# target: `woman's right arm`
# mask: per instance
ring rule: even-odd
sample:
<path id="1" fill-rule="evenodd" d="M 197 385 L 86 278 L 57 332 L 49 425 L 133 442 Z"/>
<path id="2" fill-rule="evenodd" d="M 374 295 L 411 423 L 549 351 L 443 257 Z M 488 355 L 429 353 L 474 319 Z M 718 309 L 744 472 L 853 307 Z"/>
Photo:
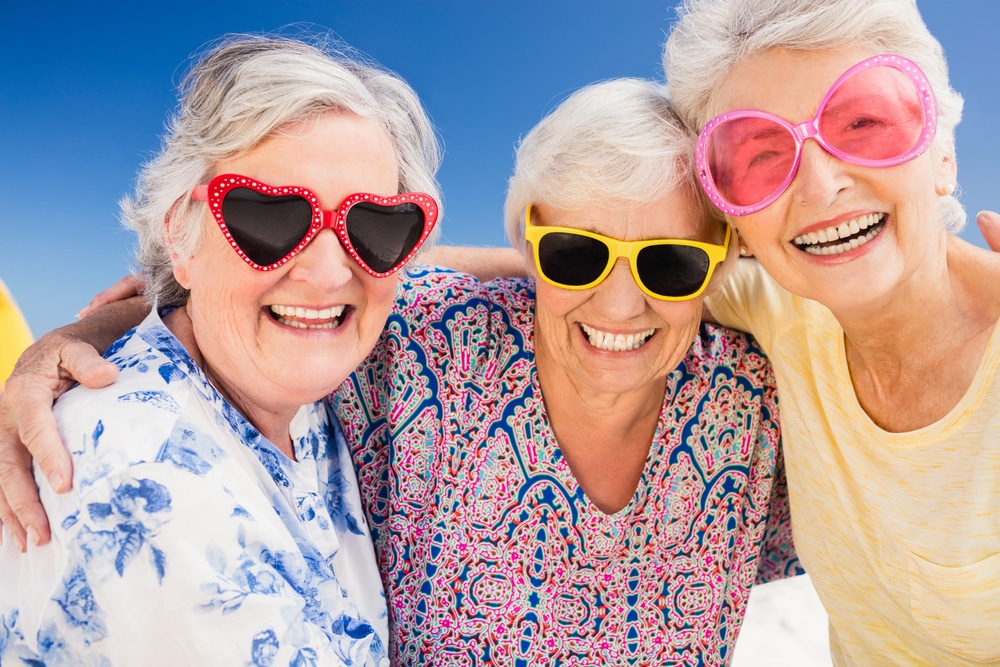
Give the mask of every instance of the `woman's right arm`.
<path id="1" fill-rule="evenodd" d="M 21 356 L 0 397 L 0 527 L 4 526 L 23 552 L 28 541 L 35 545 L 44 544 L 50 537 L 48 521 L 39 500 L 31 465 L 33 456 L 55 492 L 62 493 L 70 488 L 72 477 L 71 459 L 59 436 L 51 408 L 53 401 L 77 382 L 89 387 L 101 387 L 112 383 L 118 375 L 117 366 L 100 358 L 100 353 L 125 332 L 137 325 L 150 310 L 140 297 L 107 304 L 80 321 L 55 330 L 43 336 Z"/>

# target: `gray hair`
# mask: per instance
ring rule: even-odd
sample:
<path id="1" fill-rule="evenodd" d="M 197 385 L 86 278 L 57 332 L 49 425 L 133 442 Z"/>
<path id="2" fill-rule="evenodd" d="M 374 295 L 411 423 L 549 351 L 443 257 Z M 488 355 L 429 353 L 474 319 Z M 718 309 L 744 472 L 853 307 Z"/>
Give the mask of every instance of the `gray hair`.
<path id="1" fill-rule="evenodd" d="M 963 99 L 950 85 L 946 60 L 941 45 L 930 33 L 920 15 L 915 0 L 684 0 L 664 48 L 663 65 L 671 95 L 681 117 L 692 128 L 699 129 L 709 122 L 714 93 L 734 66 L 755 55 L 772 48 L 807 51 L 857 47 L 901 55 L 915 62 L 926 74 L 937 98 L 939 121 L 933 148 L 937 155 L 955 157 L 955 129 L 961 118 Z M 965 223 L 965 211 L 954 196 L 939 197 L 939 216 L 950 231 L 958 231 Z"/>
<path id="2" fill-rule="evenodd" d="M 186 303 L 189 293 L 175 281 L 170 253 L 189 258 L 198 248 L 205 210 L 188 196 L 194 187 L 209 182 L 218 163 L 247 153 L 284 127 L 333 111 L 375 118 L 383 128 L 395 148 L 399 174 L 399 191 L 422 191 L 441 201 L 435 176 L 442 155 L 434 130 L 414 91 L 399 76 L 361 57 L 333 39 L 304 41 L 290 38 L 241 35 L 228 37 L 205 54 L 194 65 L 179 85 L 179 108 L 170 119 L 160 152 L 140 170 L 134 193 L 121 202 L 123 225 L 137 233 L 136 261 L 147 278 L 146 295 L 164 305 Z M 169 243 L 165 222 L 171 220 Z"/>
<path id="3" fill-rule="evenodd" d="M 514 172 L 510 180 L 504 208 L 505 229 L 512 246 L 521 250 L 524 240 L 524 212 L 527 205 L 542 204 L 566 210 L 580 210 L 593 203 L 603 206 L 630 205 L 658 200 L 681 188 L 689 189 L 694 197 L 698 191 L 693 168 L 694 137 L 681 122 L 668 98 L 666 86 L 647 80 L 624 78 L 592 84 L 572 94 L 524 137 L 517 150 Z"/>

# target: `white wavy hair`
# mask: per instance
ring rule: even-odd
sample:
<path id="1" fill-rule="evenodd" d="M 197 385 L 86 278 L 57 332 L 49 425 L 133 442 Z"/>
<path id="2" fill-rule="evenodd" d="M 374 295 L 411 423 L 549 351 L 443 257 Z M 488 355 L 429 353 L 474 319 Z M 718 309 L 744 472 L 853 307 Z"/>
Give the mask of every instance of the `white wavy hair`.
<path id="1" fill-rule="evenodd" d="M 699 131 L 710 119 L 713 95 L 734 66 L 755 55 L 772 48 L 807 51 L 860 47 L 882 53 L 894 53 L 912 60 L 925 72 L 936 96 L 939 112 L 938 130 L 932 148 L 939 155 L 955 157 L 955 128 L 961 119 L 963 99 L 950 85 L 947 64 L 941 45 L 929 32 L 913 0 L 686 0 L 677 8 L 678 16 L 664 47 L 663 65 L 671 97 L 684 123 Z M 965 223 L 965 211 L 955 196 L 939 197 L 939 217 L 950 231 L 958 231 Z"/>
<path id="2" fill-rule="evenodd" d="M 679 189 L 689 190 L 701 203 L 707 215 L 710 210 L 700 199 L 693 168 L 694 136 L 681 122 L 662 84 L 642 79 L 624 78 L 596 83 L 576 91 L 540 122 L 522 139 L 516 153 L 514 172 L 510 179 L 504 209 L 505 231 L 514 248 L 524 250 L 524 210 L 529 205 L 543 204 L 566 210 L 580 210 L 590 205 L 626 207 L 658 200 Z"/>
<path id="3" fill-rule="evenodd" d="M 170 249 L 182 257 L 189 257 L 197 250 L 205 208 L 188 197 L 195 186 L 209 182 L 219 162 L 246 154 L 283 128 L 328 112 L 344 112 L 377 119 L 395 148 L 399 173 L 399 191 L 423 191 L 442 201 L 435 177 L 442 156 L 435 132 L 415 92 L 397 75 L 360 57 L 356 52 L 330 37 L 314 37 L 307 40 L 275 36 L 235 35 L 227 37 L 197 60 L 180 84 L 178 109 L 169 121 L 161 150 L 139 173 L 134 193 L 121 201 L 122 223 L 137 234 L 136 262 L 147 278 L 146 296 L 163 305 L 184 305 L 189 293 L 174 280 Z M 171 218 L 171 240 L 168 248 L 165 220 Z"/>

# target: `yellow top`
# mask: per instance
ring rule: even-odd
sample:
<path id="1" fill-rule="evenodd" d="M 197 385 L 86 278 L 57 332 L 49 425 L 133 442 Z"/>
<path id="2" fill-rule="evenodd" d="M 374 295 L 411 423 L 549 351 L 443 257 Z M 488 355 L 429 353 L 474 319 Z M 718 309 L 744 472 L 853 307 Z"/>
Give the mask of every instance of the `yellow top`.
<path id="1" fill-rule="evenodd" d="M 17 359 L 24 350 L 32 341 L 31 333 L 19 309 L 4 284 L 0 280 L 0 391 L 10 374 Z"/>
<path id="2" fill-rule="evenodd" d="M 908 433 L 889 433 L 878 427 L 861 408 L 853 389 L 846 360 L 843 331 L 829 309 L 816 302 L 796 297 L 778 286 L 755 261 L 741 260 L 732 280 L 707 303 L 720 323 L 753 332 L 773 363 L 777 383 L 795 547 L 829 615 L 831 652 L 835 665 L 1000 665 L 1000 409 L 1000 326 L 994 332 L 974 380 L 961 401 L 940 421 Z"/>

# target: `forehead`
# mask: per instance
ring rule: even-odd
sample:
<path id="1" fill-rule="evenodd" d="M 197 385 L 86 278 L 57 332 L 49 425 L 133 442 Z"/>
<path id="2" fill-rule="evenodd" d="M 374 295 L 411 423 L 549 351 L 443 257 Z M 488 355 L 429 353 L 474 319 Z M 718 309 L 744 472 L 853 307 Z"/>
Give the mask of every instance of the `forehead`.
<path id="1" fill-rule="evenodd" d="M 807 51 L 773 48 L 751 56 L 733 66 L 712 95 L 709 107 L 709 118 L 725 112 L 740 109 L 750 109 L 764 111 L 780 116 L 791 122 L 799 122 L 812 117 L 829 89 L 846 70 L 865 59 L 877 54 L 874 50 L 853 48 Z"/>
<path id="2" fill-rule="evenodd" d="M 219 173 L 230 171 L 253 177 L 271 185 L 300 185 L 313 190 L 322 200 L 361 191 L 384 195 L 396 194 L 398 175 L 397 157 L 392 142 L 377 119 L 344 112 L 331 112 L 283 126 L 249 152 L 219 164 Z M 323 202 L 335 206 L 339 202 Z"/>
<path id="3" fill-rule="evenodd" d="M 630 203 L 617 205 L 613 203 L 597 203 L 575 210 L 558 209 L 542 205 L 536 206 L 532 218 L 534 224 L 568 227 L 593 232 L 622 240 L 639 240 L 673 238 L 704 240 L 711 236 L 711 225 L 703 207 L 694 192 L 686 188 L 680 188 L 661 198 L 650 202 Z"/>

